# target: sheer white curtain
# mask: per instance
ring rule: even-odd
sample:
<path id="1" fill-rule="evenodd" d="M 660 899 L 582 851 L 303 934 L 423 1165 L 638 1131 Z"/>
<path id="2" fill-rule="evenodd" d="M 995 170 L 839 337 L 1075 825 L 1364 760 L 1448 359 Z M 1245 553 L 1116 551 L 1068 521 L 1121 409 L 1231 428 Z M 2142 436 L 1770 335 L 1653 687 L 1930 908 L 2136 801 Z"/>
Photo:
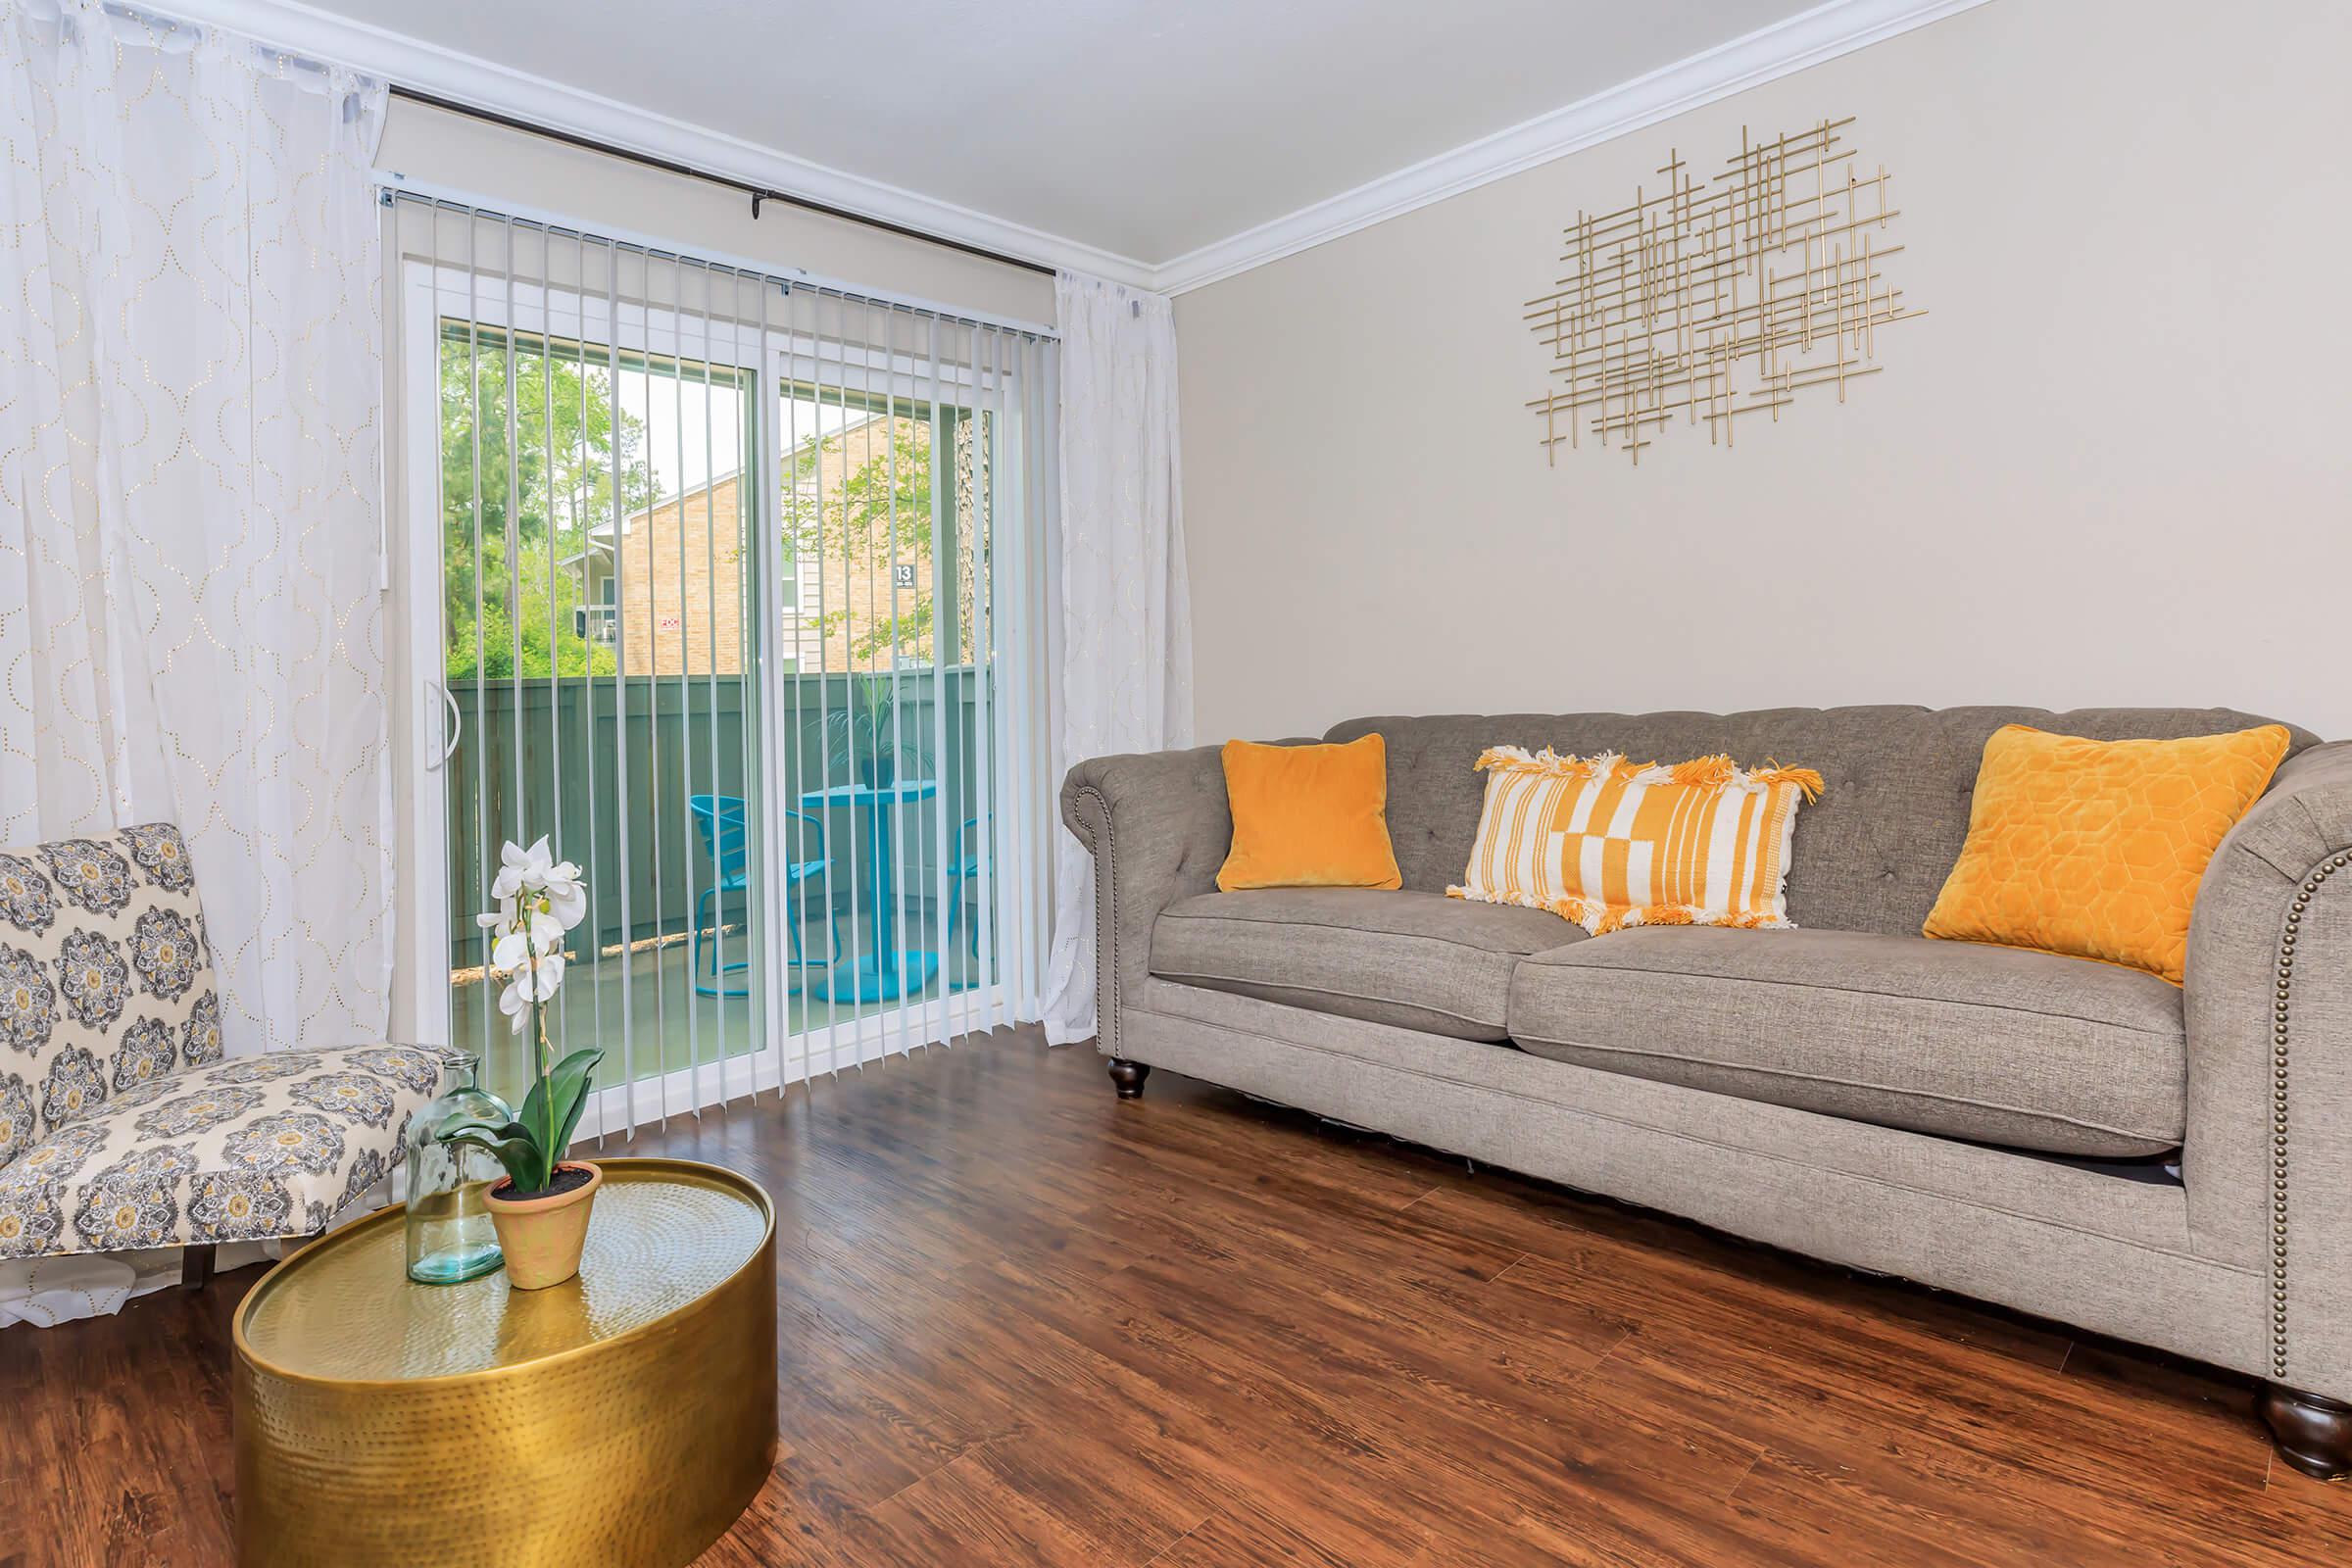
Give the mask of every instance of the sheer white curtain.
<path id="1" fill-rule="evenodd" d="M 1060 416 L 1060 704 L 1055 779 L 1077 760 L 1104 754 L 1153 751 L 1190 745 L 1192 730 L 1192 652 L 1181 512 L 1175 334 L 1169 300 L 1095 278 L 1064 274 L 1057 279 L 1057 322 L 1062 338 Z M 1054 937 L 1043 1018 L 1050 1043 L 1090 1039 L 1096 1032 L 1094 864 L 1084 849 L 1065 831 L 1056 847 Z"/>
<path id="2" fill-rule="evenodd" d="M 231 1053 L 368 1039 L 384 1027 L 391 949 L 381 626 L 379 220 L 368 176 L 386 103 L 382 85 L 291 59 L 235 35 L 75 0 L 0 0 L 0 844 L 18 844 L 160 819 L 182 826 L 194 857 Z"/>

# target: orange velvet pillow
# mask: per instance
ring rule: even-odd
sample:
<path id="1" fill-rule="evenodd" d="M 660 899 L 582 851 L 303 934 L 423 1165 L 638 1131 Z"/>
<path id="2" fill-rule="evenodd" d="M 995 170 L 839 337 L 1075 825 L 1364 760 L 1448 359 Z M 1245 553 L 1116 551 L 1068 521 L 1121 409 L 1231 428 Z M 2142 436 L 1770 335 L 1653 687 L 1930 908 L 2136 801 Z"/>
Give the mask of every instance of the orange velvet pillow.
<path id="1" fill-rule="evenodd" d="M 1233 824 L 1230 852 L 1216 879 L 1222 891 L 1279 887 L 1346 887 L 1398 889 L 1402 884 L 1385 820 L 1386 789 L 1385 740 L 1376 732 L 1345 745 L 1276 746 L 1229 740 L 1221 754 Z"/>
<path id="2" fill-rule="evenodd" d="M 2272 724 L 2234 733 L 2169 740 L 2093 741 L 2009 724 L 1987 740 L 1976 785 L 1968 839 L 1923 928 L 1924 935 L 2030 948 L 2144 969 L 2180 984 L 2192 906 L 2205 868 L 2226 835 L 2266 789 L 2290 741 L 2285 728 Z"/>

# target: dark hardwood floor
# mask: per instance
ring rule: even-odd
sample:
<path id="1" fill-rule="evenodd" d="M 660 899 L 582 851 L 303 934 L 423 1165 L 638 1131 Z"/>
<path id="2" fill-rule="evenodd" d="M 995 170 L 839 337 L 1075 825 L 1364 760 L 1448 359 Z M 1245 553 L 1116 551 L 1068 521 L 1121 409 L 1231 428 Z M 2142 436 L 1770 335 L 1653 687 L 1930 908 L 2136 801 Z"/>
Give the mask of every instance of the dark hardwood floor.
<path id="1" fill-rule="evenodd" d="M 2250 1412 L 2250 1385 L 1892 1282 L 1873 1281 L 1318 1122 L 1158 1071 L 1141 1101 L 1119 1102 L 1092 1049 L 1052 1050 L 1020 1030 L 639 1134 L 633 1149 L 722 1161 L 765 1182 L 778 1205 L 783 1448 L 770 1486 L 706 1564 L 2338 1564 L 2352 1548 L 2352 1496 L 2278 1466 Z M 229 1311 L 258 1269 L 145 1299 L 115 1319 L 0 1336 L 0 1565 L 225 1563 L 232 1499 L 224 1341 Z"/>

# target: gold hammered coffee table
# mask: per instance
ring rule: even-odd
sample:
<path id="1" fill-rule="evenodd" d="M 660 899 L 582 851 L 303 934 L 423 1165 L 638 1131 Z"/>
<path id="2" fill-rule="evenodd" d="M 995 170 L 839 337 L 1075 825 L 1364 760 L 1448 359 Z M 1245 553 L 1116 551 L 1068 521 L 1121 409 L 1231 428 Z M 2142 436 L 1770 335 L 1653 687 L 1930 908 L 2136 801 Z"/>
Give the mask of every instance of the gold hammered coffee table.
<path id="1" fill-rule="evenodd" d="M 778 1435 L 773 1206 L 759 1185 L 720 1167 L 665 1158 L 607 1159 L 578 1278 L 540 1292 L 512 1291 L 503 1271 L 457 1286 L 423 1286 L 406 1280 L 403 1211 L 395 1204 L 283 1260 L 243 1298 L 233 1321 L 238 1559 L 250 1568 L 483 1563 L 509 1568 L 661 1568 L 688 1563 L 727 1530 L 770 1474 Z"/>

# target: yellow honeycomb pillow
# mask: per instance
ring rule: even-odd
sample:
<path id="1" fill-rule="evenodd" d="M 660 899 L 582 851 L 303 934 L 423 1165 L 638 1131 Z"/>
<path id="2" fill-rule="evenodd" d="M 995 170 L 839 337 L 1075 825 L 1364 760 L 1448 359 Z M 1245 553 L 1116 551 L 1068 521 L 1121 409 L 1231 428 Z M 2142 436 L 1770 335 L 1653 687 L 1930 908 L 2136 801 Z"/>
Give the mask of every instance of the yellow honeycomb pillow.
<path id="1" fill-rule="evenodd" d="M 2009 724 L 1987 740 L 1977 780 L 1968 839 L 1922 930 L 1926 936 L 2028 948 L 2141 968 L 2180 984 L 2192 905 L 2205 867 L 2227 834 L 2265 790 L 2290 740 L 2283 726 L 2268 725 L 2229 734 L 2167 740 L 2094 741 Z"/>

